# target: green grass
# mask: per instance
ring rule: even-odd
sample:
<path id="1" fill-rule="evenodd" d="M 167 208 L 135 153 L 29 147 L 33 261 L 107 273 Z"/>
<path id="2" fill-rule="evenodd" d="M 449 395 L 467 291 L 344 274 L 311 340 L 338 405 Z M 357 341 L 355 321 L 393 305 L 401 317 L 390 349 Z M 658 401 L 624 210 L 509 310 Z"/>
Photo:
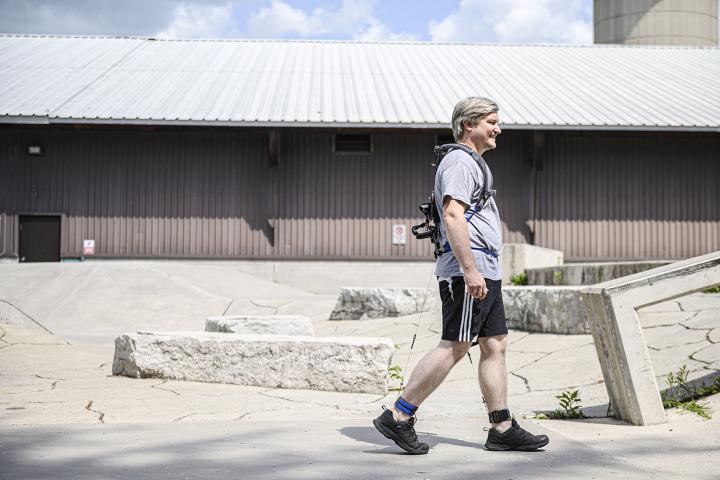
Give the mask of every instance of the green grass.
<path id="1" fill-rule="evenodd" d="M 523 285 L 528 285 L 528 280 L 527 275 L 525 272 L 521 272 L 521 273 L 510 277 L 510 281 L 512 285 L 522 286 Z"/>
<path id="2" fill-rule="evenodd" d="M 692 387 L 687 382 L 689 371 L 686 365 L 683 365 L 677 373 L 669 372 L 666 378 L 668 388 L 665 392 L 662 399 L 664 408 L 677 408 L 687 412 L 694 413 L 703 418 L 708 419 L 712 419 L 712 411 L 707 405 L 696 402 L 700 398 L 718 393 L 720 393 L 720 377 L 716 377 L 711 385 L 704 384 L 698 387 Z"/>

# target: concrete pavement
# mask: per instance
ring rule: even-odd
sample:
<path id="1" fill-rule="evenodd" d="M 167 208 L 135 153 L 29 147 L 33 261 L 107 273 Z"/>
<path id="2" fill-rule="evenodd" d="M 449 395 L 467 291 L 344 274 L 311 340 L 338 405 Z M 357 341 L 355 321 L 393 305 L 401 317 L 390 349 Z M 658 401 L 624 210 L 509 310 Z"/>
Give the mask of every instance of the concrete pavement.
<path id="1" fill-rule="evenodd" d="M 546 452 L 528 453 L 489 452 L 482 449 L 487 423 L 472 365 L 465 359 L 420 410 L 418 430 L 433 448 L 428 456 L 408 457 L 372 429 L 371 419 L 397 395 L 379 396 L 114 377 L 110 373 L 115 335 L 138 329 L 203 329 L 205 317 L 225 312 L 303 314 L 312 317 L 317 335 L 389 336 L 400 347 L 393 362 L 409 372 L 420 357 L 437 343 L 439 325 L 438 311 L 398 318 L 328 322 L 334 299 L 200 262 L 101 262 L 76 265 L 0 265 L 0 298 L 17 306 L 55 334 L 34 326 L 0 325 L 0 479 L 24 478 L 456 478 L 487 474 L 497 478 L 717 478 L 713 468 L 720 460 L 720 395 L 706 399 L 716 417 L 707 421 L 689 413 L 669 412 L 669 424 L 635 428 L 604 417 L 578 421 L 520 420 L 530 430 L 552 436 Z M 516 415 L 527 416 L 559 406 L 555 395 L 578 387 L 587 414 L 605 415 L 607 396 L 590 334 L 567 336 L 511 331 L 508 357 L 510 406 Z M 720 294 L 698 294 L 651 307 L 641 315 L 659 383 L 664 386 L 662 376 L 687 364 L 695 378 L 717 372 L 720 359 Z M 407 350 L 416 328 L 419 336 L 413 352 Z"/>

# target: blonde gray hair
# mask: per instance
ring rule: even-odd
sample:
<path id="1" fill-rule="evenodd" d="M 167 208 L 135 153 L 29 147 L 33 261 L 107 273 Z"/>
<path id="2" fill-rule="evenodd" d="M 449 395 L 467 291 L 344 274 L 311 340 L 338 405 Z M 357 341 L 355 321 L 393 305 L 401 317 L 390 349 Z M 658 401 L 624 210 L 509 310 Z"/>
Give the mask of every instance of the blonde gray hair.
<path id="1" fill-rule="evenodd" d="M 474 126 L 483 118 L 491 114 L 499 111 L 499 107 L 494 101 L 487 98 L 479 97 L 469 97 L 458 102 L 454 108 L 452 116 L 452 123 L 451 127 L 455 141 L 459 141 L 462 136 L 464 129 L 464 125 L 466 121 Z"/>

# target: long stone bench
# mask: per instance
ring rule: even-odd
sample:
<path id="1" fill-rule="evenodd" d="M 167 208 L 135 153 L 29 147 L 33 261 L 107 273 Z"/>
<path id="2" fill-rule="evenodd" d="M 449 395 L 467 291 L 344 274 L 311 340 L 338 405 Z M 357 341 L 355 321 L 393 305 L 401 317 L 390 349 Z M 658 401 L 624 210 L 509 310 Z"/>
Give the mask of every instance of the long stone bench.
<path id="1" fill-rule="evenodd" d="M 379 288 L 357 287 L 342 287 L 335 306 L 330 316 L 330 320 L 353 320 L 369 318 L 395 317 L 428 311 L 437 296 L 435 290 L 429 292 L 426 299 L 425 290 L 409 288 Z"/>
<path id="2" fill-rule="evenodd" d="M 319 338 L 302 336 L 259 335 L 206 332 L 174 332 L 164 333 L 139 332 L 125 334 L 116 338 L 112 374 L 140 378 L 154 377 L 190 381 L 258 386 L 264 387 L 386 394 L 388 371 L 394 350 L 394 343 L 388 338 L 336 337 Z"/>
<path id="3" fill-rule="evenodd" d="M 296 315 L 239 315 L 237 316 L 216 316 L 210 317 L 206 320 L 205 331 L 210 332 L 232 333 L 243 334 L 267 334 L 288 335 L 315 336 L 315 334 L 312 322 L 308 317 Z"/>
<path id="4" fill-rule="evenodd" d="M 581 293 L 582 287 L 560 286 L 503 286 L 503 300 L 508 327 L 525 331 L 560 334 L 586 334 L 591 332 Z"/>
<path id="5" fill-rule="evenodd" d="M 634 425 L 649 425 L 667 422 L 653 368 L 637 313 L 638 309 L 709 288 L 720 284 L 720 251 L 584 288 L 583 295 L 594 340 L 614 415 Z"/>

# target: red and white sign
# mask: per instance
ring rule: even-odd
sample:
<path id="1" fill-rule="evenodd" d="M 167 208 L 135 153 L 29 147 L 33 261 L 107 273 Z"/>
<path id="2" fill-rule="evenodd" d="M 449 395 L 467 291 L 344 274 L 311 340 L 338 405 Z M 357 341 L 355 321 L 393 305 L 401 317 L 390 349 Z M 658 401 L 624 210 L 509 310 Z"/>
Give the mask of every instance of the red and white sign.
<path id="1" fill-rule="evenodd" d="M 83 242 L 83 254 L 84 256 L 93 255 L 95 254 L 95 243 L 94 239 L 85 239 Z"/>
<path id="2" fill-rule="evenodd" d="M 405 245 L 407 240 L 407 229 L 406 225 L 402 224 L 394 224 L 392 228 L 392 241 L 393 245 Z"/>

